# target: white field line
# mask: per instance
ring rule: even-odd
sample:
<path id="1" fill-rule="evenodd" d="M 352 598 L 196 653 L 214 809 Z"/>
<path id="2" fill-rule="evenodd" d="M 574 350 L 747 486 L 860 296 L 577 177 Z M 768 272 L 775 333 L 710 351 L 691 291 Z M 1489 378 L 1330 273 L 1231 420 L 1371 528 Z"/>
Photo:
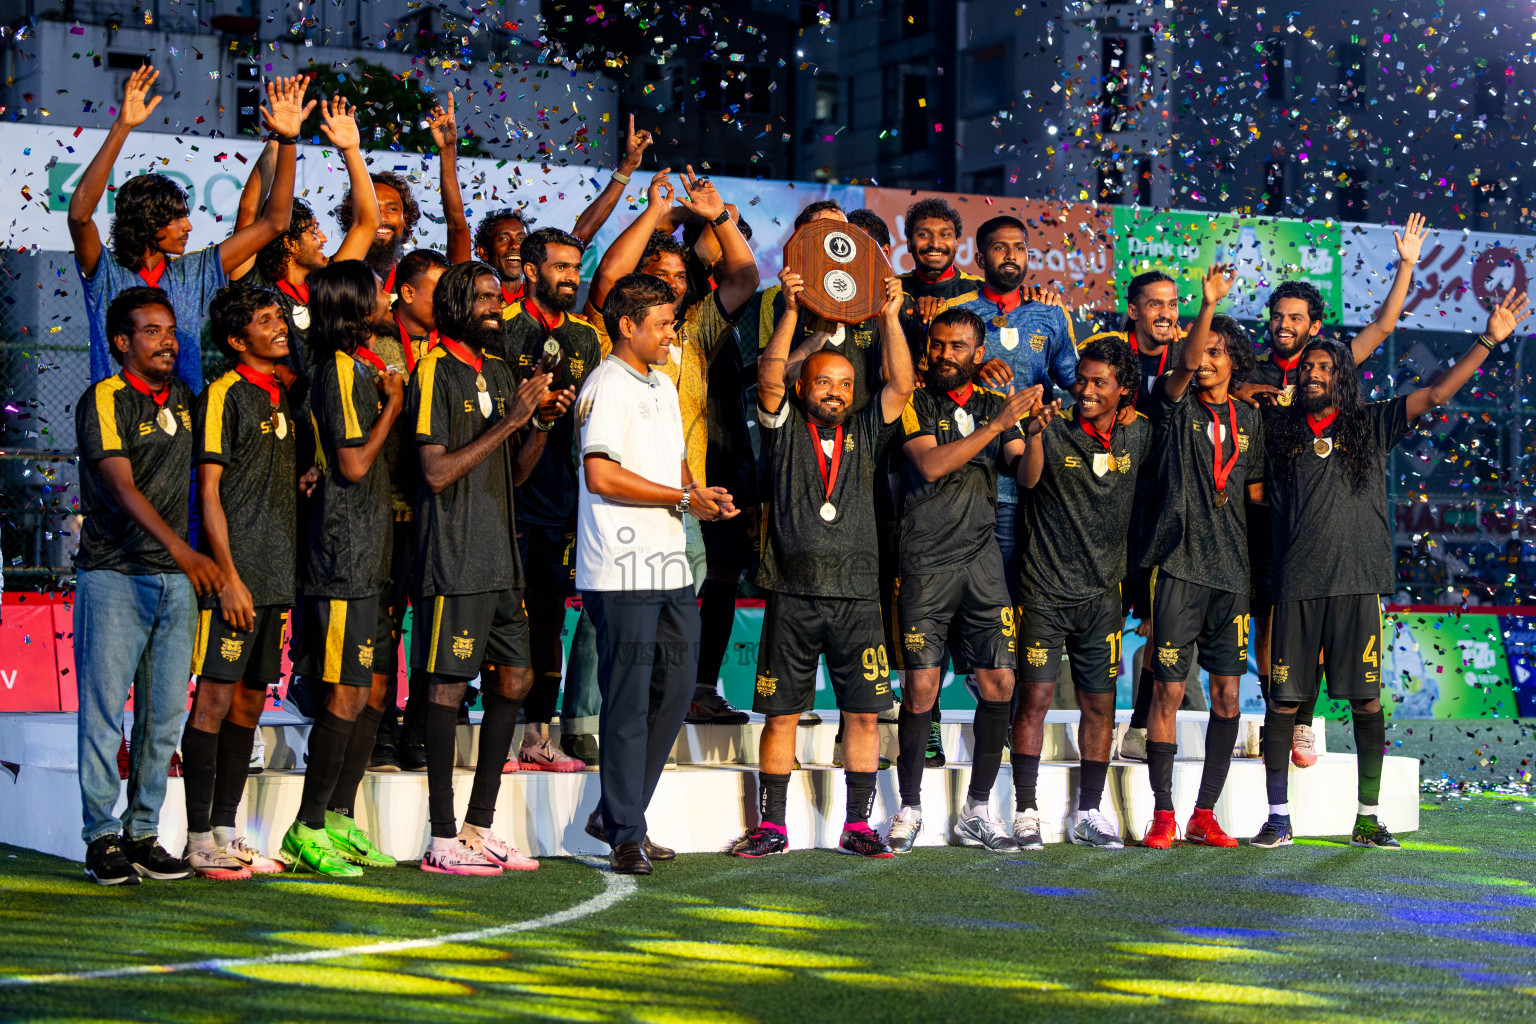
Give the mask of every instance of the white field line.
<path id="1" fill-rule="evenodd" d="M 383 941 L 342 948 L 313 950 L 248 958 L 221 958 L 170 964 L 144 965 L 104 970 L 19 976 L 0 976 L 0 988 L 64 983 L 202 971 L 216 971 L 234 967 L 274 964 L 307 963 L 363 955 L 401 953 L 453 943 L 473 942 L 508 934 L 533 931 L 574 922 L 609 909 L 634 893 L 637 884 L 632 876 L 614 874 L 604 871 L 604 892 L 573 907 L 530 920 L 469 931 L 444 934 L 416 939 Z M 583 858 L 585 864 L 606 866 L 606 861 Z"/>

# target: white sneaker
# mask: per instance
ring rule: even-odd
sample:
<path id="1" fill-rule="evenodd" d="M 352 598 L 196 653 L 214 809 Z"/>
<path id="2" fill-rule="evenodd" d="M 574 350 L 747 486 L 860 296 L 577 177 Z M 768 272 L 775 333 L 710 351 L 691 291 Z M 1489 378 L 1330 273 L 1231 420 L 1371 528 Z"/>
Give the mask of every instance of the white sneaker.
<path id="1" fill-rule="evenodd" d="M 183 858 L 198 876 L 214 880 L 242 880 L 251 878 L 252 872 L 225 849 L 215 844 L 210 833 L 200 835 L 189 834 Z"/>
<path id="2" fill-rule="evenodd" d="M 1313 729 L 1308 726 L 1296 725 L 1293 730 L 1293 740 L 1291 756 L 1292 764 L 1300 768 L 1305 768 L 1316 764 L 1318 759 L 1315 744 L 1315 735 Z"/>
<path id="3" fill-rule="evenodd" d="M 249 844 L 245 837 L 233 834 L 233 830 L 216 829 L 214 831 L 215 841 L 220 843 L 229 853 L 246 866 L 254 874 L 275 874 L 284 872 L 286 867 L 282 861 L 268 857 Z M 229 832 L 229 838 L 225 838 L 221 833 Z"/>
<path id="4" fill-rule="evenodd" d="M 909 852 L 913 849 L 916 839 L 921 832 L 923 821 L 921 814 L 909 808 L 903 808 L 890 822 L 885 840 L 893 853 L 902 854 Z"/>
<path id="5" fill-rule="evenodd" d="M 1098 808 L 1085 812 L 1080 812 L 1070 835 L 1072 843 L 1107 850 L 1119 850 L 1125 847 L 1117 831 Z"/>
<path id="6" fill-rule="evenodd" d="M 421 870 L 433 873 L 451 874 L 483 877 L 502 874 L 502 865 L 494 862 L 481 851 L 470 848 L 458 839 L 444 840 L 434 838 L 420 861 Z"/>
<path id="7" fill-rule="evenodd" d="M 1143 728 L 1128 728 L 1120 742 L 1119 755 L 1121 759 L 1142 762 L 1146 762 L 1148 758 L 1147 749 L 1147 730 Z"/>
<path id="8" fill-rule="evenodd" d="M 1012 825 L 1012 837 L 1020 850 L 1043 850 L 1043 840 L 1038 809 L 1016 812 Z"/>
<path id="9" fill-rule="evenodd" d="M 523 871 L 536 870 L 540 865 L 536 859 L 522 854 L 513 846 L 494 834 L 488 829 L 482 829 L 465 823 L 458 836 L 460 842 L 471 849 L 479 852 L 488 860 L 506 870 Z"/>

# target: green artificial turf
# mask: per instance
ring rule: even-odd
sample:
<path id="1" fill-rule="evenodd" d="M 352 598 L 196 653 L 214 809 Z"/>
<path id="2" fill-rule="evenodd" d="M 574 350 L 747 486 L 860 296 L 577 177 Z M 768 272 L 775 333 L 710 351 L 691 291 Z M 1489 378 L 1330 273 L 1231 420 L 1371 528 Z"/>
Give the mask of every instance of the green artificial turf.
<path id="1" fill-rule="evenodd" d="M 1337 841 L 1306 841 L 1279 851 L 1202 849 L 1105 853 L 1061 845 L 1013 858 L 964 849 L 924 849 L 899 859 L 867 863 L 820 850 L 746 863 L 717 855 L 684 856 L 599 915 L 543 930 L 306 963 L 228 965 L 221 969 L 0 987 L 0 1019 L 83 1020 L 442 1022 L 523 1019 L 680 1024 L 865 1020 L 884 1022 L 1068 1020 L 1402 1021 L 1504 1021 L 1536 1016 L 1536 810 L 1517 776 L 1534 745 L 1519 723 L 1438 723 L 1405 739 L 1401 752 L 1426 757 L 1423 825 L 1400 852 L 1355 850 Z M 571 908 L 604 892 L 607 876 L 582 862 L 549 860 L 536 874 L 481 880 L 425 875 L 412 866 L 372 871 L 355 884 L 288 876 L 243 883 L 188 882 L 103 890 L 82 880 L 76 864 L 0 847 L 0 976 L 79 972 L 214 958 L 244 959 L 491 928 Z M 1484 743 L 1498 752 L 1504 770 L 1490 773 Z M 1330 730 L 1330 749 L 1342 749 L 1347 735 Z"/>

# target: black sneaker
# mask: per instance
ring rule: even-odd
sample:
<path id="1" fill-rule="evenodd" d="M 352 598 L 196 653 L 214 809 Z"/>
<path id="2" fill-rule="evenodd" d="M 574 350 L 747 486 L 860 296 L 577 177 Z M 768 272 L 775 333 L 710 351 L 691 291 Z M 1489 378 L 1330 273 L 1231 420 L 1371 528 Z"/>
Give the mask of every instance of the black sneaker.
<path id="1" fill-rule="evenodd" d="M 305 721 L 313 721 L 324 706 L 324 696 L 315 691 L 320 688 L 313 685 L 310 677 L 297 672 L 292 674 L 286 693 L 285 700 Z"/>
<path id="2" fill-rule="evenodd" d="M 1248 842 L 1251 847 L 1271 849 L 1283 846 L 1293 845 L 1293 835 L 1289 817 L 1272 813 L 1256 835 Z"/>
<path id="3" fill-rule="evenodd" d="M 99 885 L 140 884 L 140 876 L 126 857 L 120 837 L 113 835 L 99 837 L 89 844 L 85 860 L 84 875 Z"/>
<path id="4" fill-rule="evenodd" d="M 415 772 L 425 771 L 427 767 L 427 760 L 424 744 L 403 744 L 398 749 L 398 763 L 403 770 Z"/>
<path id="5" fill-rule="evenodd" d="M 1374 815 L 1358 815 L 1350 841 L 1351 846 L 1384 849 L 1401 849 L 1400 844 L 1385 826 L 1380 823 Z"/>
<path id="6" fill-rule="evenodd" d="M 124 853 L 128 862 L 141 877 L 159 881 L 181 880 L 193 877 L 195 873 L 191 866 L 183 859 L 172 856 L 159 845 L 155 835 L 136 841 L 124 840 Z"/>
<path id="7" fill-rule="evenodd" d="M 926 768 L 943 768 L 947 762 L 942 743 L 940 725 L 936 720 L 932 725 L 926 750 L 924 763 Z"/>
<path id="8" fill-rule="evenodd" d="M 890 858 L 894 856 L 893 851 L 878 834 L 866 825 L 845 827 L 841 834 L 840 841 L 836 849 L 839 853 L 869 858 Z"/>
<path id="9" fill-rule="evenodd" d="M 735 842 L 728 851 L 731 855 L 746 858 L 753 858 L 786 853 L 788 849 L 787 831 L 771 826 L 760 825 Z"/>
<path id="10" fill-rule="evenodd" d="M 381 773 L 394 773 L 402 770 L 395 746 L 389 743 L 381 743 L 376 746 L 367 768 L 368 772 Z"/>

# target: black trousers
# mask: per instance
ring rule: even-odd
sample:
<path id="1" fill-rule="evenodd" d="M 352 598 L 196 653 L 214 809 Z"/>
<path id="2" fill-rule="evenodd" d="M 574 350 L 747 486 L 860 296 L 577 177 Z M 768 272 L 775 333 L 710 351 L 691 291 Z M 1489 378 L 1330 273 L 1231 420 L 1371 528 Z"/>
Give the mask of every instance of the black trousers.
<path id="1" fill-rule="evenodd" d="M 583 604 L 592 619 L 596 634 L 599 685 L 602 701 L 599 733 L 602 818 L 610 845 L 647 838 L 645 812 L 682 725 L 695 684 L 700 633 L 698 609 L 692 587 L 666 591 L 583 591 Z"/>

